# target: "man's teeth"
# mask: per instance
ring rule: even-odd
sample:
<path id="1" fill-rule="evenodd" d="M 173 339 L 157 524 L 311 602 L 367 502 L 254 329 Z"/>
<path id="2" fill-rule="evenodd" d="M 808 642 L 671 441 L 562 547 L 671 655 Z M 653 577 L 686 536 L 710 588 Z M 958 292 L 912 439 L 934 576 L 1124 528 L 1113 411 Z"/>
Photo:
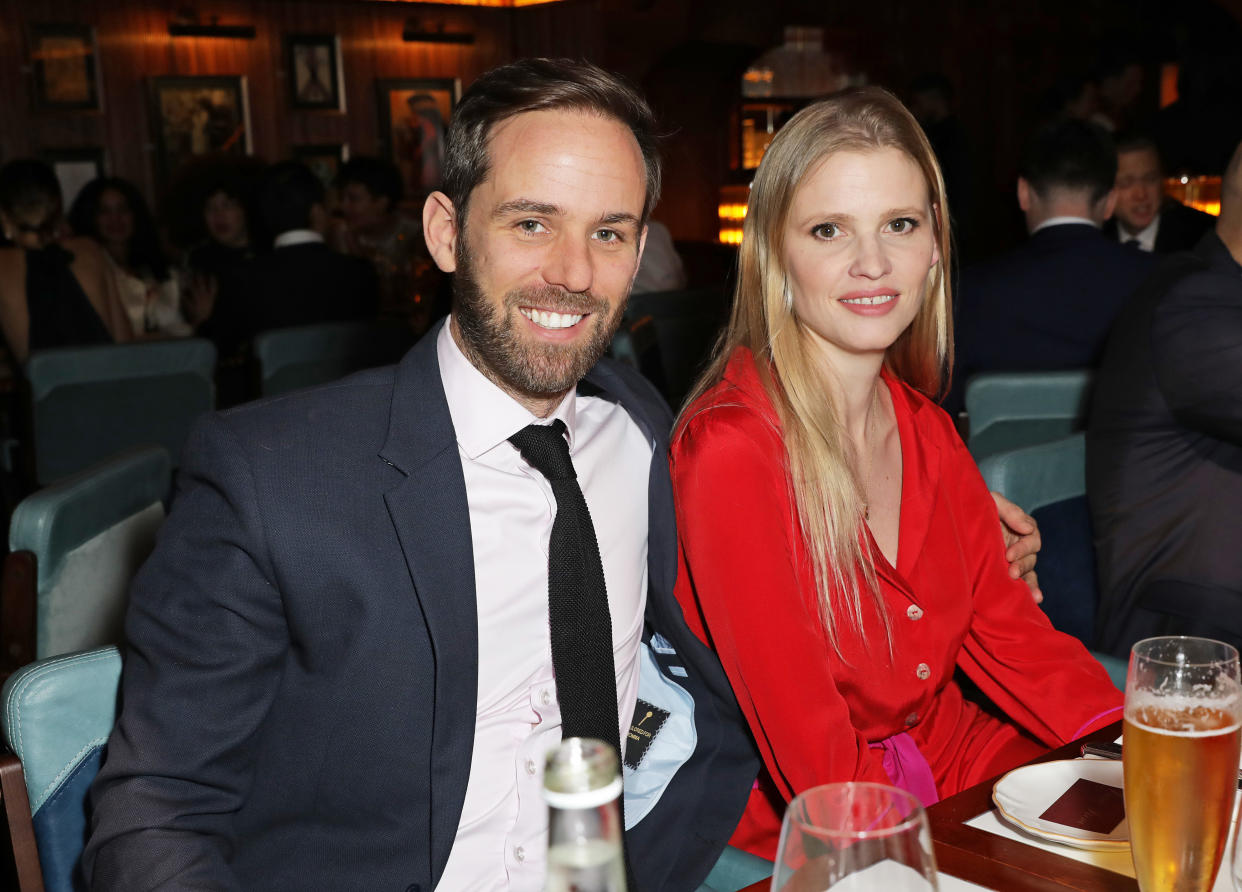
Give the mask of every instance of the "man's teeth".
<path id="1" fill-rule="evenodd" d="M 896 295 L 892 294 L 887 294 L 883 295 L 879 295 L 849 299 L 845 299 L 842 301 L 849 304 L 866 305 L 876 305 L 883 304 L 895 299 Z"/>
<path id="2" fill-rule="evenodd" d="M 531 321 L 543 328 L 550 329 L 562 329 L 570 327 L 576 324 L 583 318 L 583 314 L 565 314 L 525 308 L 521 308 L 520 312 Z"/>

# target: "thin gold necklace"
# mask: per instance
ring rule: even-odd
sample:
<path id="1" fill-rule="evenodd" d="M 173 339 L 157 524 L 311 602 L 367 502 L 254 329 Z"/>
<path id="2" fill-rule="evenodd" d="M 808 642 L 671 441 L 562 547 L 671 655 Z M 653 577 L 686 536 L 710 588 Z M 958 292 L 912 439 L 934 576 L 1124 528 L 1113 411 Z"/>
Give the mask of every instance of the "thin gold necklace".
<path id="1" fill-rule="evenodd" d="M 864 498 L 863 502 L 864 514 L 864 521 L 869 522 L 870 516 L 869 493 L 871 481 L 873 462 L 873 451 L 869 439 L 869 433 L 874 407 L 879 400 L 877 388 L 873 387 L 873 398 L 869 405 L 864 425 L 864 445 L 866 468 L 864 479 Z"/>

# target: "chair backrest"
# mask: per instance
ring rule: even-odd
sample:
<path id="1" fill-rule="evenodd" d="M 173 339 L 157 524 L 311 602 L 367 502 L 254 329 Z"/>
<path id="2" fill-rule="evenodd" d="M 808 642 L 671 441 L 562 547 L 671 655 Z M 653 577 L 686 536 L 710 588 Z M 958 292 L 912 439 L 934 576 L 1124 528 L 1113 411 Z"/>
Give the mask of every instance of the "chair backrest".
<path id="1" fill-rule="evenodd" d="M 125 453 L 26 497 L 15 509 L 10 525 L 10 551 L 34 553 L 37 571 L 36 585 L 35 655 L 40 658 L 121 641 L 124 612 L 131 578 L 151 551 L 164 514 L 163 502 L 169 491 L 171 457 L 162 447 L 144 447 Z"/>
<path id="2" fill-rule="evenodd" d="M 994 453 L 1050 441 L 1084 429 L 1092 375 L 1088 369 L 1063 371 L 988 373 L 973 376 L 966 386 L 965 401 L 970 430 L 968 446 L 977 460 Z"/>
<path id="3" fill-rule="evenodd" d="M 130 447 L 152 444 L 163 446 L 176 462 L 195 417 L 214 408 L 216 348 L 207 340 L 190 339 L 39 351 L 32 354 L 26 368 L 36 481 L 44 486 Z"/>
<path id="4" fill-rule="evenodd" d="M 114 646 L 65 655 L 30 664 L 9 677 L 1 691 L 3 730 L 8 746 L 21 762 L 44 883 L 47 892 L 68 892 L 75 889 L 75 875 L 88 832 L 87 794 L 103 760 L 103 751 L 115 721 L 122 659 Z"/>
<path id="5" fill-rule="evenodd" d="M 267 331 L 255 337 L 253 348 L 259 367 L 261 395 L 268 396 L 336 380 L 354 371 L 398 361 L 414 342 L 408 326 L 368 322 L 335 322 Z"/>
<path id="6" fill-rule="evenodd" d="M 988 487 L 1022 506 L 1039 524 L 1043 544 L 1038 557 L 1037 570 L 1044 597 L 1043 608 L 1054 626 L 1089 644 L 1094 641 L 1094 625 L 1098 596 L 1093 538 L 1086 496 L 1085 461 L 1085 435 L 1080 432 L 1058 440 L 988 456 L 978 463 Z"/>

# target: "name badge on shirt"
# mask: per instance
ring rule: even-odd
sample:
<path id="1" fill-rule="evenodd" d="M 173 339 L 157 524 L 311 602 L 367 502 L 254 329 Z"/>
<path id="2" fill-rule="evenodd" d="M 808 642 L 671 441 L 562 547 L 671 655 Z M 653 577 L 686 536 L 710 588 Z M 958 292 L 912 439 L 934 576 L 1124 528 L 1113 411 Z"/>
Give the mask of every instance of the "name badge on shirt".
<path id="1" fill-rule="evenodd" d="M 669 717 L 670 712 L 639 698 L 632 723 L 627 735 L 624 764 L 634 770 L 638 769 L 652 743 Z"/>

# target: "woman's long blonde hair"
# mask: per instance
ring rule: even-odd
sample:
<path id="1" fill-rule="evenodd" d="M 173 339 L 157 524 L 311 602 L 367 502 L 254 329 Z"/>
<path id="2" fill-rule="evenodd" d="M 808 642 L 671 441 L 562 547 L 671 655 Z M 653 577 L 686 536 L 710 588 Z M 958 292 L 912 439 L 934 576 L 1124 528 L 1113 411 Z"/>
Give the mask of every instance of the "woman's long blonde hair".
<path id="1" fill-rule="evenodd" d="M 942 395 L 952 361 L 950 294 L 950 235 L 943 179 L 932 148 L 916 120 L 895 96 L 880 87 L 850 89 L 801 110 L 780 130 L 766 152 L 752 186 L 739 258 L 739 269 L 730 321 L 719 341 L 711 364 L 692 390 L 687 407 L 722 379 L 729 358 L 737 347 L 746 346 L 753 355 L 764 387 L 782 424 L 791 490 L 814 575 L 827 636 L 839 655 L 842 610 L 850 628 L 862 630 L 863 594 L 858 577 L 861 572 L 892 646 L 889 616 L 876 584 L 873 559 L 861 539 L 865 499 L 848 439 L 808 332 L 791 305 L 783 256 L 785 226 L 793 197 L 807 175 L 832 153 L 899 148 L 917 164 L 927 184 L 940 260 L 929 270 L 926 297 L 915 319 L 886 352 L 884 364 L 893 375 L 935 400 Z M 685 409 L 677 426 L 689 420 Z"/>

